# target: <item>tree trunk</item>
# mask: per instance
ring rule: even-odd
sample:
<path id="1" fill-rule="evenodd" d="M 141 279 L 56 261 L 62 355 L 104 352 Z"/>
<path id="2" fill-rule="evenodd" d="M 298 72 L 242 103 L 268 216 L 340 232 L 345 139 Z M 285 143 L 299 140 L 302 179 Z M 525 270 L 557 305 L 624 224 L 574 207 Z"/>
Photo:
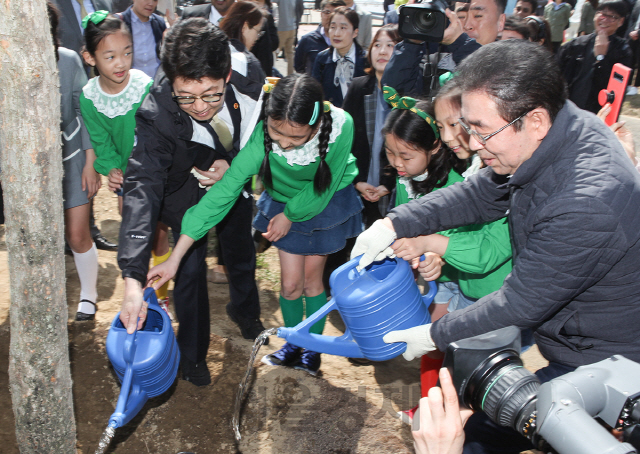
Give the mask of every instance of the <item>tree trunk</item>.
<path id="1" fill-rule="evenodd" d="M 5 205 L 6 235 L 10 275 L 11 306 L 10 310 L 11 334 L 9 374 L 17 440 L 21 453 L 75 453 L 76 430 L 73 410 L 67 327 L 68 313 L 66 301 L 63 247 L 62 162 L 60 142 L 60 103 L 58 75 L 45 0 L 1 0 L 0 5 L 0 154 Z"/>

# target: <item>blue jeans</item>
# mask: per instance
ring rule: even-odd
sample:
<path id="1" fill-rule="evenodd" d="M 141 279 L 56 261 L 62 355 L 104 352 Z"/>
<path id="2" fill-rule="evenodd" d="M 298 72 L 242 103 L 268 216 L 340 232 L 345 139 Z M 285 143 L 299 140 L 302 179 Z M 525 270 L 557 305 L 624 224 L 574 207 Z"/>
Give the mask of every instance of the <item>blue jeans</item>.
<path id="1" fill-rule="evenodd" d="M 459 309 L 464 309 L 474 303 L 479 299 L 468 297 L 462 293 L 457 282 L 450 281 L 448 282 L 438 282 L 438 291 L 433 301 L 434 304 L 449 304 L 448 308 L 448 312 L 452 312 Z"/>

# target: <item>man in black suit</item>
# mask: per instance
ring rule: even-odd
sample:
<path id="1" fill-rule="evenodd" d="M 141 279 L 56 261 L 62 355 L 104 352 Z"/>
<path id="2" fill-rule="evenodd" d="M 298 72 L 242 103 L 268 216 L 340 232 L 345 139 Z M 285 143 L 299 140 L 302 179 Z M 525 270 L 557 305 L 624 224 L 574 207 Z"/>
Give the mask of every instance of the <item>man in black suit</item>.
<path id="1" fill-rule="evenodd" d="M 199 17 L 205 18 L 215 25 L 218 25 L 220 20 L 224 17 L 231 6 L 236 0 L 211 0 L 210 4 L 197 5 L 186 8 L 183 13 L 182 18 Z"/>
<path id="2" fill-rule="evenodd" d="M 125 11 L 128 7 L 132 5 L 132 0 L 112 0 L 113 2 L 113 12 L 121 12 Z"/>
<path id="3" fill-rule="evenodd" d="M 83 32 L 81 24 L 82 18 L 86 15 L 98 10 L 105 10 L 113 13 L 113 5 L 112 0 L 52 0 L 60 12 L 60 21 L 58 29 L 58 36 L 63 47 L 73 50 L 79 53 L 84 45 Z"/>

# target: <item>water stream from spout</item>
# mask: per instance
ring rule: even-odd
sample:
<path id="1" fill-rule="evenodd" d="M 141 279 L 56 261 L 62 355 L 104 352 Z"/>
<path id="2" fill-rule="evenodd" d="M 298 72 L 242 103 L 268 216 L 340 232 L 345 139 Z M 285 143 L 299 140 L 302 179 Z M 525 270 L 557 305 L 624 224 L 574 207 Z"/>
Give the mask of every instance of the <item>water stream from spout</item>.
<path id="1" fill-rule="evenodd" d="M 232 419 L 232 425 L 235 437 L 237 441 L 241 441 L 241 436 L 239 428 L 240 422 L 240 414 L 245 396 L 248 390 L 250 384 L 249 382 L 257 355 L 260 349 L 264 344 L 268 337 L 277 333 L 278 328 L 272 328 L 264 331 L 257 337 L 254 343 L 251 355 L 250 356 L 246 373 L 240 383 L 235 402 L 235 407 Z"/>

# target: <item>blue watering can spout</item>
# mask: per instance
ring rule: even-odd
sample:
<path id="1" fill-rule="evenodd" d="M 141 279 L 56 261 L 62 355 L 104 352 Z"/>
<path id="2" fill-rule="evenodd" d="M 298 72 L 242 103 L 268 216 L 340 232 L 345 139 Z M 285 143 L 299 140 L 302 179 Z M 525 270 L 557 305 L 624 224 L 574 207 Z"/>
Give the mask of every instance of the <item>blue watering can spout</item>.
<path id="1" fill-rule="evenodd" d="M 331 336 L 314 334 L 309 332 L 310 328 L 323 317 L 330 312 L 337 309 L 335 299 L 332 298 L 329 302 L 309 317 L 295 327 L 288 328 L 284 327 L 280 327 L 277 332 L 278 337 L 284 338 L 293 345 L 302 346 L 310 350 L 325 353 L 353 358 L 364 358 L 363 353 L 355 342 L 348 328 L 342 336 Z"/>
<path id="2" fill-rule="evenodd" d="M 295 327 L 283 327 L 278 329 L 278 336 L 285 339 L 291 344 L 314 351 L 353 358 L 365 358 L 376 361 L 381 361 L 390 359 L 404 352 L 407 344 L 385 344 L 381 338 L 390 331 L 406 329 L 431 322 L 428 308 L 438 288 L 430 281 L 428 294 L 422 296 L 414 279 L 410 265 L 402 259 L 387 259 L 374 263 L 361 272 L 356 269 L 360 257 L 356 257 L 334 271 L 331 276 L 330 281 L 333 298 L 319 310 Z M 329 336 L 310 333 L 310 328 L 323 317 L 333 310 L 338 310 L 346 326 L 345 333 L 341 336 Z"/>
<path id="3" fill-rule="evenodd" d="M 109 419 L 109 427 L 118 428 L 128 423 L 142 408 L 148 399 L 161 394 L 167 390 L 175 380 L 179 363 L 179 352 L 169 317 L 159 306 L 153 288 L 146 288 L 143 296 L 149 305 L 146 321 L 142 329 L 131 334 L 127 333 L 117 314 L 112 324 L 107 339 L 107 353 L 121 382 L 121 389 L 115 411 Z"/>

